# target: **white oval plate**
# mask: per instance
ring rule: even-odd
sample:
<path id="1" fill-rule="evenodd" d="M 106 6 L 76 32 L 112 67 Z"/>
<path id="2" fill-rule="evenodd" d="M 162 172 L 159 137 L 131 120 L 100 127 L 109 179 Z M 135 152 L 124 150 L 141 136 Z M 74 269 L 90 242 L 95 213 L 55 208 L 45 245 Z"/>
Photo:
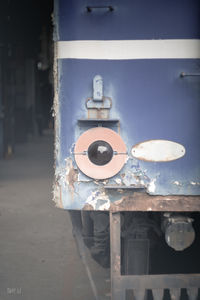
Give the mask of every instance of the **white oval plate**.
<path id="1" fill-rule="evenodd" d="M 184 146 L 178 143 L 172 141 L 164 140 L 149 140 L 137 144 L 133 146 L 131 152 L 133 156 L 134 157 L 140 160 L 152 162 L 167 162 L 171 161 L 176 160 L 184 156 L 186 151 L 185 150 Z"/>

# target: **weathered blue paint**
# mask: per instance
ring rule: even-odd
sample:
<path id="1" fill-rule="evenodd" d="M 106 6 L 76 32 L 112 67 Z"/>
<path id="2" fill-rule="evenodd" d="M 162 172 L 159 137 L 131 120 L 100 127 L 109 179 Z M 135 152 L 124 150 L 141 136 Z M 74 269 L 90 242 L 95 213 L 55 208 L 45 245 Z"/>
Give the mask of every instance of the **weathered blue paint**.
<path id="1" fill-rule="evenodd" d="M 199 22 L 200 8 L 200 4 L 198 0 L 167 0 L 169 1 L 159 0 L 148 1 L 144 0 L 94 0 L 90 1 L 84 0 L 59 0 L 59 32 L 60 40 L 104 40 L 137 39 L 160 39 L 177 38 L 181 39 L 192 38 L 198 38 L 200 34 L 200 26 Z M 113 5 L 115 11 L 109 12 L 106 10 L 96 10 L 91 13 L 87 13 L 86 6 L 104 6 Z"/>
<path id="2" fill-rule="evenodd" d="M 151 195 L 200 195 L 200 189 L 200 93 L 199 77 L 192 77 L 180 78 L 180 72 L 195 73 L 200 72 L 200 60 L 194 59 L 175 59 L 127 60 L 129 61 L 63 59 L 58 61 L 58 93 L 57 122 L 56 183 L 55 192 L 57 204 L 67 209 L 82 209 L 87 202 L 95 209 L 109 209 L 109 203 L 119 199 L 123 196 L 116 192 L 107 194 L 104 189 L 105 185 L 122 184 L 129 186 L 133 184 L 142 184 Z M 151 2 L 145 1 L 115 1 L 114 5 L 116 9 L 113 13 L 86 13 L 85 7 L 91 3 L 81 0 L 73 1 L 59 0 L 57 21 L 59 32 L 57 40 L 96 39 L 144 39 L 167 38 L 199 38 L 199 30 L 197 18 L 200 6 L 196 0 L 172 1 L 156 1 Z M 104 85 L 104 95 L 112 98 L 113 104 L 109 118 L 120 119 L 120 133 L 127 146 L 129 159 L 121 172 L 111 179 L 104 181 L 94 181 L 80 172 L 75 164 L 73 152 L 74 143 L 83 132 L 97 124 L 79 124 L 76 120 L 88 117 L 84 101 L 93 94 L 92 85 L 93 77 L 98 74 L 103 77 Z M 187 155 L 175 161 L 164 163 L 157 163 L 140 161 L 131 157 L 131 147 L 140 142 L 153 139 L 164 139 L 174 141 L 184 145 Z M 105 124 L 105 126 L 117 131 L 117 124 Z M 109 4 L 113 1 L 102 1 Z"/>

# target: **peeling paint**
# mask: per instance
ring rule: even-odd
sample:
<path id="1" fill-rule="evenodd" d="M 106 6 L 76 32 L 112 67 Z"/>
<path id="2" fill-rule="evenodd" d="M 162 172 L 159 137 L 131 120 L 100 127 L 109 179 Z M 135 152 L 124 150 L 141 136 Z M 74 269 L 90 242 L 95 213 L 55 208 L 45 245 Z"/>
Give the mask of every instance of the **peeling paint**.
<path id="1" fill-rule="evenodd" d="M 200 185 L 200 182 L 196 182 L 192 181 L 189 183 L 194 186 L 196 185 Z"/>
<path id="2" fill-rule="evenodd" d="M 101 181 L 101 182 L 103 185 L 107 185 L 109 182 L 108 178 L 107 180 Z"/>
<path id="3" fill-rule="evenodd" d="M 77 182 L 79 183 L 90 182 L 92 181 L 92 179 L 86 176 L 86 175 L 79 171 L 78 174 Z"/>
<path id="4" fill-rule="evenodd" d="M 56 206 L 56 207 L 64 209 L 62 208 L 64 208 L 63 206 L 61 192 L 61 187 L 57 184 L 55 183 L 53 187 L 53 202 L 55 202 Z"/>
<path id="5" fill-rule="evenodd" d="M 125 164 L 127 164 L 129 160 L 129 158 L 130 158 L 127 154 Z"/>
<path id="6" fill-rule="evenodd" d="M 86 201 L 86 205 L 88 204 L 92 206 L 94 210 L 108 210 L 110 207 L 110 201 L 108 195 L 105 194 L 105 192 L 100 192 L 99 190 L 95 190 L 97 191 L 92 192 L 90 196 L 88 197 Z"/>
<path id="7" fill-rule="evenodd" d="M 54 43 L 54 57 L 53 70 L 54 90 L 54 102 L 52 110 L 52 115 L 54 118 L 54 147 L 54 158 L 55 164 L 54 162 L 55 174 L 55 178 L 53 186 L 53 201 L 55 202 L 56 206 L 56 207 L 63 208 L 62 197 L 61 188 L 62 184 L 61 181 L 64 181 L 64 172 L 57 169 L 57 165 L 60 158 L 60 140 L 59 119 L 59 105 L 58 84 L 58 71 L 57 50 L 57 45 L 58 44 Z"/>
<path id="8" fill-rule="evenodd" d="M 122 184 L 127 185 L 125 186 L 140 185 L 145 187 L 149 184 L 150 180 L 148 176 L 146 174 L 146 170 L 142 170 L 140 166 L 138 161 L 134 161 L 136 160 L 131 158 L 130 159 L 128 163 L 125 167 L 122 174 L 120 174 L 122 180 Z"/>
<path id="9" fill-rule="evenodd" d="M 156 187 L 155 183 L 157 179 L 155 178 L 152 180 L 151 181 L 148 185 L 147 187 L 147 191 L 150 193 L 154 193 L 156 189 Z"/>
<path id="10" fill-rule="evenodd" d="M 74 154 L 75 143 L 73 143 L 72 146 L 71 146 L 69 151 L 71 155 L 75 155 Z"/>
<path id="11" fill-rule="evenodd" d="M 58 44 L 54 43 L 54 60 L 53 69 L 54 87 L 54 102 L 52 112 L 52 116 L 54 117 L 55 131 L 55 138 L 54 142 L 55 148 L 55 159 L 58 159 L 59 149 L 59 135 L 60 137 L 59 130 L 59 103 L 58 84 L 58 70 L 57 51 L 57 45 Z"/>
<path id="12" fill-rule="evenodd" d="M 184 182 L 174 181 L 173 184 L 177 186 L 188 186 L 189 188 L 189 185 L 195 186 L 199 186 L 200 184 L 200 182 L 191 181 L 189 182 Z"/>
<path id="13" fill-rule="evenodd" d="M 152 209 L 153 208 L 149 207 L 148 206 L 147 211 L 152 211 Z"/>
<path id="14" fill-rule="evenodd" d="M 178 181 L 174 181 L 173 184 L 179 186 L 183 185 Z"/>
<path id="15" fill-rule="evenodd" d="M 67 158 L 66 161 L 66 181 L 71 192 L 74 192 L 75 188 L 74 190 L 74 184 L 78 179 L 78 170 L 74 168 L 73 163 L 71 158 Z"/>
<path id="16" fill-rule="evenodd" d="M 56 168 L 55 177 L 55 184 L 57 184 L 61 186 L 66 187 L 66 168 L 62 167 L 58 168 Z"/>
<path id="17" fill-rule="evenodd" d="M 120 185 L 122 184 L 122 180 L 120 178 L 116 178 L 114 179 L 117 184 Z"/>
<path id="18" fill-rule="evenodd" d="M 134 185 L 132 184 L 137 184 L 139 180 L 135 175 L 135 174 L 129 171 L 124 175 L 123 180 L 123 184 L 127 186 Z"/>

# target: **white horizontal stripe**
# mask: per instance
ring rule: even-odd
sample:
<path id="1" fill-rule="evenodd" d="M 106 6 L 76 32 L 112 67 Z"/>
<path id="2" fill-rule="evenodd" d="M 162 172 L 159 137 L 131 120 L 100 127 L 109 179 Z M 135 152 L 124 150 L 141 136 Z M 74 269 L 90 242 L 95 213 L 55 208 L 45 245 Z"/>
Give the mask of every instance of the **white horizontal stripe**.
<path id="1" fill-rule="evenodd" d="M 57 42 L 58 50 L 58 58 L 62 59 L 66 58 L 77 59 L 102 59 L 117 60 L 140 59 L 191 59 L 200 58 L 200 40 L 196 39 L 169 39 L 167 40 L 122 40 L 102 41 L 98 40 L 70 41 L 61 41 Z"/>

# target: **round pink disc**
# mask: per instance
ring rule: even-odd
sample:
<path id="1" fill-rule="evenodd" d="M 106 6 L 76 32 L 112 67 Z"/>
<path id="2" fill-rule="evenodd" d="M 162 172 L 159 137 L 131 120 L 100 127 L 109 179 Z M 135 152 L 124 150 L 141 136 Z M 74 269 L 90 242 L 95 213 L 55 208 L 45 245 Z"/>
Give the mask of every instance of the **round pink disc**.
<path id="1" fill-rule="evenodd" d="M 80 170 L 86 175 L 92 178 L 97 179 L 104 179 L 112 177 L 118 173 L 121 170 L 125 163 L 127 158 L 126 151 L 126 146 L 121 137 L 114 131 L 107 128 L 97 127 L 88 130 L 81 135 L 77 141 L 75 145 L 74 151 L 75 155 L 75 160 Z M 89 160 L 88 155 L 80 154 L 88 150 L 89 146 L 96 141 L 100 141 L 100 140 L 108 143 L 112 148 L 114 152 L 115 150 L 118 154 L 113 156 L 111 160 L 107 164 L 100 166 L 93 163 Z"/>

